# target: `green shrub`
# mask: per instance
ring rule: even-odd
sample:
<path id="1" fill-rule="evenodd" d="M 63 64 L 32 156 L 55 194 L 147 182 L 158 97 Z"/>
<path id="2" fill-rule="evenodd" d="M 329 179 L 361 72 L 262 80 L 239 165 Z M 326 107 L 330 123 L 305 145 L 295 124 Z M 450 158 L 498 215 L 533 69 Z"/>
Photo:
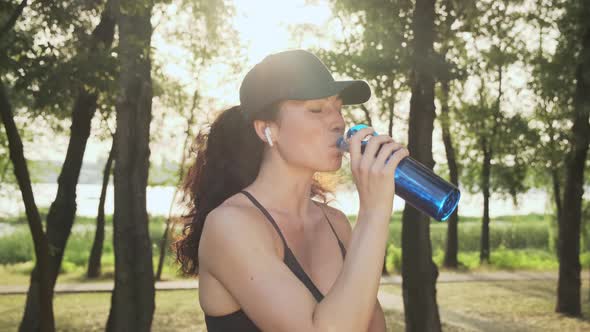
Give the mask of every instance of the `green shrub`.
<path id="1" fill-rule="evenodd" d="M 546 222 L 507 222 L 496 220 L 490 222 L 490 249 L 492 250 L 502 247 L 513 249 L 521 249 L 530 248 L 549 250 L 550 236 L 548 227 Z M 459 222 L 458 229 L 459 251 L 480 251 L 481 223 L 469 222 L 464 223 Z M 432 223 L 430 226 L 430 235 L 433 253 L 439 249 L 444 251 L 446 247 L 447 223 Z M 392 222 L 390 225 L 390 232 L 389 241 L 400 248 L 401 245 L 401 235 L 402 227 L 401 222 Z"/>
<path id="2" fill-rule="evenodd" d="M 530 216 L 509 216 L 493 219 L 490 223 L 491 266 L 499 268 L 508 269 L 550 269 L 558 267 L 555 255 L 555 240 L 557 231 L 554 217 L 550 216 L 528 215 Z M 68 242 L 64 257 L 62 271 L 85 268 L 88 260 L 95 233 L 94 218 L 78 218 Z M 12 234 L 0 237 L 0 264 L 22 264 L 26 262 L 32 263 L 34 256 L 34 250 L 28 226 L 12 221 L 8 221 L 17 228 Z M 458 259 L 467 270 L 479 267 L 479 258 L 481 227 L 481 218 L 461 218 L 458 226 L 459 248 Z M 389 239 L 385 264 L 388 271 L 401 273 L 401 213 L 393 215 L 389 228 Z M 447 222 L 432 222 L 430 226 L 430 234 L 432 245 L 433 261 L 440 266 L 444 257 L 446 245 Z M 149 228 L 155 265 L 159 254 L 160 240 L 165 228 L 165 217 L 150 217 Z M 112 216 L 107 216 L 103 248 L 102 263 L 103 267 L 114 267 L 114 251 L 112 241 Z M 581 253 L 580 259 L 583 267 L 590 267 L 590 244 L 589 238 L 590 222 L 583 222 Z M 176 270 L 173 254 L 168 247 L 166 260 L 165 271 Z M 181 227 L 176 227 L 175 233 L 179 235 Z M 22 268 L 29 268 L 25 263 Z M 351 215 L 351 220 L 357 218 Z"/>
<path id="3" fill-rule="evenodd" d="M 387 248 L 386 265 L 386 269 L 389 273 L 394 272 L 401 273 L 401 264 L 402 260 L 401 253 L 401 248 L 397 247 L 393 244 L 389 244 Z"/>
<path id="4" fill-rule="evenodd" d="M 34 248 L 31 235 L 27 226 L 23 225 L 18 227 L 14 232 L 9 235 L 0 238 L 0 264 L 11 264 L 31 261 L 34 256 Z"/>
<path id="5" fill-rule="evenodd" d="M 558 261 L 554 254 L 545 251 L 528 249 L 524 250 L 508 250 L 504 248 L 501 248 L 491 252 L 490 260 L 492 265 L 500 269 L 536 269 L 543 270 L 554 269 L 558 267 Z"/>

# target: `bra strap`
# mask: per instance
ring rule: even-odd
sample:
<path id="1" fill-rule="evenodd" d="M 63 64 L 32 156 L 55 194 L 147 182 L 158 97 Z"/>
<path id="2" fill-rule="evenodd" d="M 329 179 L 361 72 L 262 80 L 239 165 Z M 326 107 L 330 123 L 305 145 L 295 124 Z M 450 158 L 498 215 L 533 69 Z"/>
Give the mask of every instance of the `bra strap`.
<path id="1" fill-rule="evenodd" d="M 336 238 L 340 248 L 343 259 L 345 256 L 346 252 L 345 248 L 343 244 L 339 238 L 329 219 L 326 214 L 324 210 L 319 203 L 312 200 L 321 210 L 325 217 L 332 231 Z"/>
<path id="2" fill-rule="evenodd" d="M 256 207 L 258 207 L 271 223 L 278 233 L 282 240 L 285 247 L 288 248 L 286 241 L 283 235 L 275 221 L 270 214 L 256 199 L 253 195 L 248 192 L 244 190 L 240 191 L 240 193 L 241 193 L 248 197 Z"/>

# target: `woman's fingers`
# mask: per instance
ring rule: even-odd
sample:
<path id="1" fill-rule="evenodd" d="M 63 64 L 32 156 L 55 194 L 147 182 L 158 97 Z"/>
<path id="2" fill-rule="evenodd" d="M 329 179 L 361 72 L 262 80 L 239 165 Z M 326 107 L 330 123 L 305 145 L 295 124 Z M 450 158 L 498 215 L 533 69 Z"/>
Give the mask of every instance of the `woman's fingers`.
<path id="1" fill-rule="evenodd" d="M 402 160 L 410 155 L 408 150 L 406 150 L 408 149 L 403 147 L 396 150 L 386 164 L 385 163 L 384 171 L 389 174 L 394 175 L 395 171 L 397 167 L 401 161 Z"/>
<path id="2" fill-rule="evenodd" d="M 360 176 L 366 181 L 372 168 L 377 156 L 377 150 L 382 147 L 383 143 L 392 142 L 392 138 L 387 135 L 379 135 L 377 136 L 371 137 L 367 144 L 359 165 Z"/>
<path id="3" fill-rule="evenodd" d="M 350 137 L 349 146 L 349 150 L 351 162 L 351 167 L 353 174 L 356 174 L 359 168 L 361 156 L 361 142 L 366 136 L 374 134 L 374 129 L 371 127 L 367 127 L 360 130 Z"/>
<path id="4" fill-rule="evenodd" d="M 373 167 L 374 171 L 382 171 L 385 166 L 387 160 L 394 152 L 398 150 L 403 148 L 403 145 L 394 141 L 387 143 L 382 145 L 377 157 L 374 162 Z"/>
<path id="5" fill-rule="evenodd" d="M 350 137 L 349 142 L 349 148 L 353 177 L 359 193 L 360 210 L 368 209 L 373 212 L 377 211 L 381 211 L 385 214 L 390 214 L 392 210 L 395 187 L 393 173 L 398 163 L 404 158 L 409 155 L 408 151 L 400 144 L 396 142 L 388 135 L 375 135 L 373 128 L 368 127 L 360 130 Z M 362 142 L 368 135 L 373 135 L 366 143 L 362 150 Z"/>

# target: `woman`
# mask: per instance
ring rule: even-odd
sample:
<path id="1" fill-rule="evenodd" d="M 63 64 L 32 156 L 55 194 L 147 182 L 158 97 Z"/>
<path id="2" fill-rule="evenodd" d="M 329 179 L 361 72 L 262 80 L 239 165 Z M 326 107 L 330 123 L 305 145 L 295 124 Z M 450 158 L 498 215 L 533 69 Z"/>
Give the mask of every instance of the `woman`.
<path id="1" fill-rule="evenodd" d="M 208 134 L 200 133 L 197 138 L 197 159 L 187 175 L 184 189 L 191 199 L 192 221 L 184 227 L 183 235 L 174 245 L 182 270 L 189 275 L 199 275 L 199 299 L 209 331 L 385 331 L 385 320 L 377 296 L 394 196 L 394 172 L 400 160 L 408 155 L 408 151 L 385 134 L 371 137 L 364 153 L 360 152 L 361 140 L 374 132 L 370 127 L 362 130 L 350 138 L 351 171 L 359 194 L 360 206 L 354 231 L 343 212 L 324 204 L 326 190 L 314 177 L 315 172 L 332 172 L 341 168 L 342 156 L 335 143 L 344 132 L 345 125 L 341 112 L 342 105 L 363 103 L 370 98 L 370 88 L 364 80 L 335 81 L 325 65 L 315 55 L 303 50 L 291 50 L 267 56 L 247 73 L 240 88 L 240 104 L 221 113 L 213 123 Z M 384 161 L 393 153 L 390 162 Z M 311 198 L 323 199 L 321 203 Z"/>

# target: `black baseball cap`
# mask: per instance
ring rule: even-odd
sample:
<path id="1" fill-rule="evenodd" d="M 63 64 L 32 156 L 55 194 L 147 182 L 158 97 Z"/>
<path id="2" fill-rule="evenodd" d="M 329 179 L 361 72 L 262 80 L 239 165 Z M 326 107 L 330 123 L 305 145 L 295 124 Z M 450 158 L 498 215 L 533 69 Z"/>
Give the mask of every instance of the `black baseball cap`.
<path id="1" fill-rule="evenodd" d="M 273 103 L 283 100 L 299 100 L 318 99 L 336 95 L 341 97 L 343 105 L 360 104 L 366 102 L 371 97 L 371 90 L 367 82 L 363 80 L 348 80 L 336 81 L 324 63 L 316 56 L 310 52 L 300 49 L 295 49 L 268 55 L 247 73 L 240 86 L 240 107 L 249 116 L 261 111 Z"/>

